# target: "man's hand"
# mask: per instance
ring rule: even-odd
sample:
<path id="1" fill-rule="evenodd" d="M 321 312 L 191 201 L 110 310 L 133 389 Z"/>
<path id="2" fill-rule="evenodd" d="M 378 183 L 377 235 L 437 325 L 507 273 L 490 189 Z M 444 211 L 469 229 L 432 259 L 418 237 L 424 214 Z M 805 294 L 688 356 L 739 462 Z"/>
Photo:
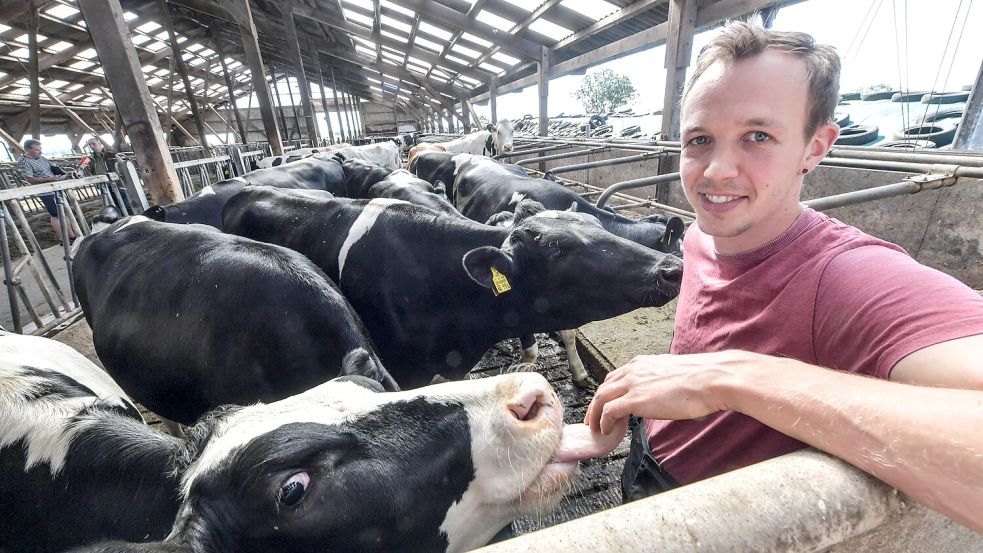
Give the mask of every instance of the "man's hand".
<path id="1" fill-rule="evenodd" d="M 726 399 L 726 383 L 757 366 L 767 362 L 769 357 L 741 351 L 723 351 L 725 352 L 685 355 L 648 355 L 636 357 L 626 365 L 608 374 L 589 405 L 584 422 L 594 430 L 606 434 L 612 430 L 618 421 L 630 415 L 659 420 L 680 420 L 697 418 L 730 408 Z"/>

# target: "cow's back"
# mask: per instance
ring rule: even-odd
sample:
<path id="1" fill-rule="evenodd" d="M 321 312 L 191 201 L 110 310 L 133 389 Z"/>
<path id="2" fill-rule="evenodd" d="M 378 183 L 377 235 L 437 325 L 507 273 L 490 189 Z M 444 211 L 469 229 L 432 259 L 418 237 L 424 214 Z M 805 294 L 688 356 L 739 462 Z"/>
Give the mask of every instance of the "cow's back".
<path id="1" fill-rule="evenodd" d="M 344 355 L 355 348 L 368 346 L 359 320 L 335 286 L 307 259 L 293 251 L 220 233 L 202 226 L 170 225 L 130 218 L 86 239 L 76 257 L 76 286 L 85 315 L 92 329 L 95 348 L 111 375 L 133 397 L 161 416 L 188 424 L 210 408 L 227 403 L 247 403 L 276 400 L 336 376 Z"/>

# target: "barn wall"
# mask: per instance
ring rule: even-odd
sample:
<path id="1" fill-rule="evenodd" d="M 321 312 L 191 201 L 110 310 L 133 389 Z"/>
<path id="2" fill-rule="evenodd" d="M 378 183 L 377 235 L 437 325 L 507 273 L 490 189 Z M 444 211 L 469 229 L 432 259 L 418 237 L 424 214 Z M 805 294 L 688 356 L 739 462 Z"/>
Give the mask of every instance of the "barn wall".
<path id="1" fill-rule="evenodd" d="M 392 107 L 372 102 L 363 102 L 362 105 L 366 128 L 365 130 L 367 135 L 380 134 L 394 134 L 418 130 L 418 124 L 414 116 L 400 109 L 397 112 L 400 129 L 396 130 L 394 112 Z"/>

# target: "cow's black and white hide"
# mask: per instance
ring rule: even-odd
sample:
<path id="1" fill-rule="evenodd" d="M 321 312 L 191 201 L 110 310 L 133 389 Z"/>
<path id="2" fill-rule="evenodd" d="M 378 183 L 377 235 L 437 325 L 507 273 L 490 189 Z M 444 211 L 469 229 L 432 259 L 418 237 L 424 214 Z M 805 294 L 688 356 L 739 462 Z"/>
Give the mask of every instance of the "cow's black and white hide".
<path id="1" fill-rule="evenodd" d="M 260 185 L 296 189 L 324 190 L 337 195 L 344 195 L 344 174 L 339 160 L 330 158 L 320 158 L 310 157 L 287 165 L 253 171 L 243 176 L 225 180 L 205 187 L 187 199 L 165 206 L 152 206 L 143 213 L 144 216 L 158 221 L 181 224 L 205 224 L 221 230 L 221 211 L 226 201 L 233 195 L 244 187 L 250 185 Z"/>
<path id="2" fill-rule="evenodd" d="M 304 393 L 267 405 L 260 404 L 229 411 L 213 421 L 208 438 L 182 480 L 183 501 L 171 532 L 162 543 L 136 545 L 117 542 L 79 549 L 76 553 L 173 552 L 245 553 L 258 552 L 389 552 L 396 553 L 463 552 L 486 544 L 497 531 L 519 516 L 549 512 L 566 490 L 577 472 L 577 460 L 597 453 L 570 444 L 572 433 L 563 430 L 561 403 L 545 379 L 536 373 L 516 373 L 491 378 L 442 384 L 407 392 L 379 393 L 359 384 L 364 381 L 333 380 Z"/>
<path id="3" fill-rule="evenodd" d="M 677 294 L 682 267 L 679 259 L 614 236 L 598 226 L 561 212 L 549 211 L 528 218 L 510 229 L 445 217 L 435 218 L 431 210 L 393 199 L 352 200 L 267 188 L 250 187 L 240 192 L 226 204 L 223 221 L 226 231 L 285 246 L 308 256 L 334 280 L 362 318 L 387 368 L 401 386 L 418 386 L 429 382 L 436 373 L 455 380 L 464 376 L 492 344 L 509 337 L 571 328 L 639 308 L 664 304 Z"/>
<path id="4" fill-rule="evenodd" d="M 221 233 L 205 225 L 169 225 L 138 216 L 124 219 L 85 240 L 76 255 L 74 277 L 79 300 L 92 331 L 96 351 L 108 371 L 132 397 L 162 417 L 188 425 L 207 410 L 225 403 L 247 404 L 259 400 L 270 401 L 289 396 L 336 376 L 343 357 L 354 350 L 374 351 L 357 315 L 336 287 L 317 267 L 296 251 Z M 377 363 L 376 378 L 390 389 L 397 387 L 372 352 L 370 357 Z M 294 190 L 300 197 L 315 191 Z"/>

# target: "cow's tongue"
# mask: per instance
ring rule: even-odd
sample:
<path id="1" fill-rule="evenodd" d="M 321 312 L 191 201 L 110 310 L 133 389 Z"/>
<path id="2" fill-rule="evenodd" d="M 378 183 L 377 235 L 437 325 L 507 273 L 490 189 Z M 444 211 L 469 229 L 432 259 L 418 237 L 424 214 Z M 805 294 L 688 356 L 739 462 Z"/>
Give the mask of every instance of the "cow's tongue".
<path id="1" fill-rule="evenodd" d="M 564 425 L 560 445 L 554 455 L 552 462 L 569 462 L 604 456 L 614 450 L 624 437 L 628 422 L 626 417 L 611 433 L 605 436 L 599 432 L 591 432 L 590 427 L 584 424 L 574 424 Z"/>

